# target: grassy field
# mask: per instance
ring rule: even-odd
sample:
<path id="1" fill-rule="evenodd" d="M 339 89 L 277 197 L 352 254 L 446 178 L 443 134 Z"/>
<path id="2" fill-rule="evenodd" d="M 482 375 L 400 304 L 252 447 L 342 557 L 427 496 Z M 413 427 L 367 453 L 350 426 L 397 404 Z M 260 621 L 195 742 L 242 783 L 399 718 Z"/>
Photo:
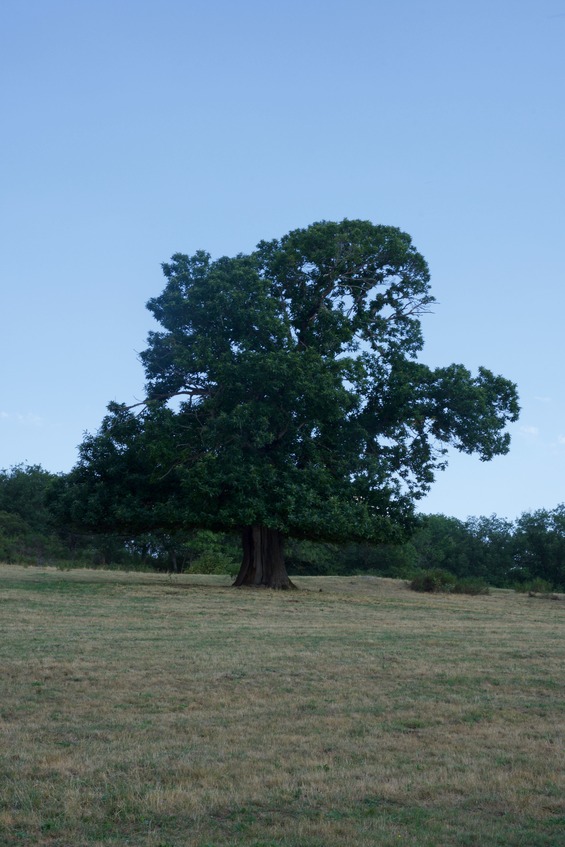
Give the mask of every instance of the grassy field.
<path id="1" fill-rule="evenodd" d="M 565 846 L 565 603 L 499 591 L 483 597 L 418 595 L 397 581 L 365 577 L 296 579 L 300 592 L 230 589 L 228 578 L 53 570 L 0 565 L 0 844 L 60 847 L 276 847 L 393 847 L 494 847 Z"/>

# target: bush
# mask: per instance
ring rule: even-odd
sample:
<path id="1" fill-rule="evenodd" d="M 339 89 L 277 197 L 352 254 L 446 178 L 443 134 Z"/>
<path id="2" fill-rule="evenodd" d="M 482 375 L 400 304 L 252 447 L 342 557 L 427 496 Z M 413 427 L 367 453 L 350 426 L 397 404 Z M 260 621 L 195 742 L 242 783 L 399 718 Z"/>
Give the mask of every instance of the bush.
<path id="1" fill-rule="evenodd" d="M 240 567 L 229 554 L 221 551 L 205 551 L 195 559 L 192 562 L 188 571 L 194 574 L 218 574 L 236 576 Z"/>
<path id="2" fill-rule="evenodd" d="M 438 592 L 448 592 L 452 591 L 457 581 L 455 576 L 447 571 L 437 568 L 422 571 L 413 577 L 408 586 L 414 591 L 435 593 Z"/>
<path id="3" fill-rule="evenodd" d="M 475 595 L 483 595 L 489 593 L 489 587 L 481 578 L 469 578 L 457 579 L 455 575 L 442 569 L 431 569 L 422 571 L 414 576 L 409 584 L 410 588 L 415 591 L 434 593 L 451 593 Z"/>
<path id="4" fill-rule="evenodd" d="M 491 592 L 488 585 L 482 578 L 469 578 L 461 579 L 457 581 L 452 590 L 453 593 L 473 595 L 487 595 Z"/>
<path id="5" fill-rule="evenodd" d="M 528 581 L 522 582 L 515 586 L 515 591 L 521 593 L 550 594 L 553 590 L 553 584 L 541 578 L 535 578 Z"/>

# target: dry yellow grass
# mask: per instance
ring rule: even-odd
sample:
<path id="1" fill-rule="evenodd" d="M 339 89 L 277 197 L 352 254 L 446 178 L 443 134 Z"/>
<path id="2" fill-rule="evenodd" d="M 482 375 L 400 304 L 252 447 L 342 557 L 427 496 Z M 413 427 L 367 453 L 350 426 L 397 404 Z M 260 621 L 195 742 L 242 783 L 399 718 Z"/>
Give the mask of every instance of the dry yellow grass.
<path id="1" fill-rule="evenodd" d="M 345 845 L 430 847 L 516 845 L 533 847 L 565 845 L 564 767 L 565 691 L 565 604 L 499 591 L 485 597 L 417 595 L 397 581 L 371 578 L 298 578 L 299 593 L 230 588 L 228 578 L 53 570 L 0 566 L 1 674 L 0 710 L 2 801 L 0 808 L 0 844 L 63 847 L 228 847 L 341 847 Z"/>

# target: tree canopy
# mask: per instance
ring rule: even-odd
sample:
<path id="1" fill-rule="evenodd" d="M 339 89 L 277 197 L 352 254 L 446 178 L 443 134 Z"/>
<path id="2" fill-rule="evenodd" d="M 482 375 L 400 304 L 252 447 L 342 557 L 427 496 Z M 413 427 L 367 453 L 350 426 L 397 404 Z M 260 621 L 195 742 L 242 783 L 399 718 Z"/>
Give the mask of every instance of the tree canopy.
<path id="1" fill-rule="evenodd" d="M 141 359 L 147 375 L 147 399 L 137 408 L 112 404 L 98 434 L 86 437 L 73 476 L 76 510 L 83 522 L 106 529 L 118 525 L 140 531 L 192 527 L 242 532 L 244 556 L 237 584 L 289 585 L 283 554 L 283 539 L 399 541 L 413 519 L 415 502 L 427 492 L 437 471 L 445 467 L 448 446 L 488 460 L 509 450 L 508 422 L 517 419 L 519 409 L 515 384 L 481 367 L 475 376 L 460 363 L 432 369 L 417 360 L 423 345 L 420 318 L 433 305 L 427 265 L 407 234 L 393 227 L 346 220 L 339 223 L 320 222 L 272 241 L 261 241 L 253 253 L 213 261 L 205 251 L 189 256 L 178 253 L 164 266 L 165 290 L 147 304 L 162 329 L 151 333 Z"/>

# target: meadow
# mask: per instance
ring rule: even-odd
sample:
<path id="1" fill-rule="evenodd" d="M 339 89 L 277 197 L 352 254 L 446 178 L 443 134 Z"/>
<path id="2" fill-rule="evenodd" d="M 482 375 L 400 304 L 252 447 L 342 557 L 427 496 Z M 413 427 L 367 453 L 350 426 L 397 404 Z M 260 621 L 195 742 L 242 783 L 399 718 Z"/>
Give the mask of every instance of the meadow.
<path id="1" fill-rule="evenodd" d="M 565 602 L 494 590 L 489 596 L 425 595 L 409 591 L 403 582 L 372 577 L 298 577 L 296 593 L 231 588 L 228 577 L 151 574 L 0 566 L 0 844 L 4 847 L 318 847 L 460 847 L 558 847 L 565 844 Z"/>

